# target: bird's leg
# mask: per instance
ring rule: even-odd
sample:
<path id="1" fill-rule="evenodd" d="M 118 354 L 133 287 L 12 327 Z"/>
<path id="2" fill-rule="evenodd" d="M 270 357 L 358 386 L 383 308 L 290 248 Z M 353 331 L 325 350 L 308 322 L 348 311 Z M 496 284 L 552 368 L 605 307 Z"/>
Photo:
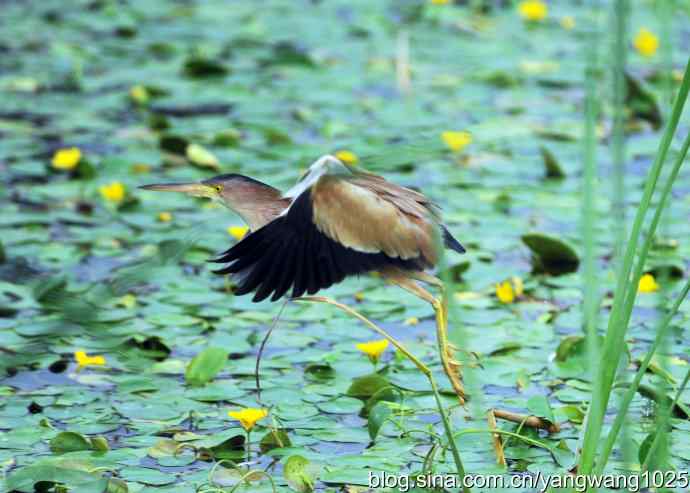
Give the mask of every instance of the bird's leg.
<path id="1" fill-rule="evenodd" d="M 430 283 L 440 288 L 442 297 L 437 298 L 414 282 L 412 278 L 401 273 L 385 272 L 385 276 L 388 281 L 406 290 L 431 304 L 435 312 L 437 329 L 437 340 L 442 366 L 461 404 L 465 404 L 466 396 L 462 380 L 460 363 L 454 359 L 454 355 L 448 341 L 447 330 L 447 324 L 448 316 L 446 291 L 442 282 L 438 279 L 424 273 L 415 272 L 413 276 L 421 281 Z"/>
<path id="2" fill-rule="evenodd" d="M 495 408 L 491 410 L 492 418 L 496 418 L 511 421 L 519 424 L 537 429 L 544 429 L 551 433 L 556 433 L 561 429 L 558 425 L 547 421 L 532 415 L 523 415 Z M 407 272 L 407 277 L 403 277 L 409 283 L 420 289 L 411 279 L 414 279 L 431 285 L 437 287 L 441 290 L 443 302 L 443 307 L 446 312 L 445 320 L 447 324 L 447 299 L 445 295 L 445 286 L 442 280 L 423 271 Z M 447 356 L 451 367 L 455 366 L 458 370 L 457 377 L 461 377 L 459 371 L 460 366 L 458 362 L 454 361 L 452 351 L 458 349 L 448 342 L 446 337 Z M 408 288 L 396 282 L 400 286 L 407 290 Z M 449 379 L 453 382 L 451 375 L 449 375 Z M 500 457 L 498 449 L 496 454 Z M 418 294 L 414 290 L 413 294 Z M 427 296 L 432 296 L 428 292 Z M 441 344 L 439 338 L 439 345 Z"/>
<path id="3" fill-rule="evenodd" d="M 398 341 L 380 327 L 360 313 L 346 305 L 338 302 L 330 298 L 321 296 L 305 296 L 297 298 L 293 298 L 292 301 L 296 301 L 317 302 L 329 304 L 338 308 L 361 321 L 370 328 L 388 340 L 420 370 L 426 377 L 431 378 L 431 370 L 412 354 Z"/>

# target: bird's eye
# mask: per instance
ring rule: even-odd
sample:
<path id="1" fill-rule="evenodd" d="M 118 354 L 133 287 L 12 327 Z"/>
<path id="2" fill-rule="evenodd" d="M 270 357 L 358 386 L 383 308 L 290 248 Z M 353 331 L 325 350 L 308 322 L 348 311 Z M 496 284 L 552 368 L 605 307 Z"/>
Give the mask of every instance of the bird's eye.
<path id="1" fill-rule="evenodd" d="M 219 193 L 223 190 L 223 186 L 218 184 L 219 185 L 214 185 L 215 190 Z"/>

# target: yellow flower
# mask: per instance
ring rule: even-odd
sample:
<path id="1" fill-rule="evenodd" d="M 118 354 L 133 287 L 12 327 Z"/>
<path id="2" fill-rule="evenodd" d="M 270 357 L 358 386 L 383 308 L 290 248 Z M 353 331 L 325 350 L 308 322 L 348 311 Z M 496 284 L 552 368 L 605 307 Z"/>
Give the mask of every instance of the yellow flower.
<path id="1" fill-rule="evenodd" d="M 416 317 L 409 317 L 404 321 L 404 325 L 409 326 L 414 326 L 419 324 L 419 319 Z"/>
<path id="2" fill-rule="evenodd" d="M 450 3 L 450 0 L 430 0 L 430 3 L 436 5 L 446 5 Z"/>
<path id="3" fill-rule="evenodd" d="M 357 343 L 356 346 L 359 350 L 366 354 L 373 363 L 376 363 L 382 354 L 388 346 L 389 342 L 387 339 L 381 339 L 383 340 L 372 341 L 364 343 Z"/>
<path id="4" fill-rule="evenodd" d="M 659 288 L 659 286 L 652 274 L 644 274 L 639 281 L 638 288 L 639 292 L 644 293 L 656 292 Z"/>
<path id="5" fill-rule="evenodd" d="M 231 226 L 227 228 L 228 235 L 229 234 L 230 235 L 238 241 L 244 238 L 244 237 L 248 231 L 248 227 L 246 226 Z"/>
<path id="6" fill-rule="evenodd" d="M 356 164 L 359 160 L 358 156 L 354 153 L 348 150 L 342 150 L 335 153 L 335 157 L 344 163 L 352 165 Z"/>
<path id="7" fill-rule="evenodd" d="M 76 147 L 72 147 L 70 148 L 65 148 L 57 150 L 54 154 L 52 160 L 52 167 L 56 169 L 65 170 L 72 170 L 77 166 L 82 156 L 80 149 Z"/>
<path id="8" fill-rule="evenodd" d="M 500 302 L 506 304 L 513 303 L 515 299 L 515 293 L 512 284 L 508 281 L 504 281 L 504 282 L 497 284 L 495 289 L 496 295 Z"/>
<path id="9" fill-rule="evenodd" d="M 546 18 L 548 11 L 547 4 L 540 0 L 526 0 L 519 3 L 518 9 L 520 16 L 527 21 L 541 21 Z"/>
<path id="10" fill-rule="evenodd" d="M 78 369 L 88 366 L 102 366 L 106 364 L 105 358 L 101 355 L 93 356 L 89 356 L 83 351 L 76 351 L 74 354 L 74 358 L 78 365 Z"/>
<path id="11" fill-rule="evenodd" d="M 359 302 L 363 301 L 365 298 L 365 296 L 363 292 L 359 291 L 354 294 L 354 296 L 355 300 Z"/>
<path id="12" fill-rule="evenodd" d="M 459 152 L 472 142 L 472 137 L 470 133 L 465 131 L 445 131 L 440 135 L 443 141 L 451 150 L 455 152 Z"/>
<path id="13" fill-rule="evenodd" d="M 171 221 L 173 216 L 170 212 L 160 212 L 157 217 L 158 221 L 163 222 L 169 222 Z"/>
<path id="14" fill-rule="evenodd" d="M 268 410 L 264 409 L 250 408 L 245 408 L 239 411 L 229 411 L 227 415 L 239 421 L 241 426 L 248 432 L 255 426 L 256 422 L 264 418 L 268 415 Z"/>
<path id="15" fill-rule="evenodd" d="M 572 30 L 575 26 L 576 25 L 574 17 L 570 16 L 565 16 L 561 18 L 560 23 L 563 28 L 567 30 Z"/>
<path id="16" fill-rule="evenodd" d="M 99 186 L 99 191 L 101 195 L 106 201 L 116 203 L 120 203 L 124 199 L 126 191 L 125 187 L 122 183 L 118 182 L 113 182 L 106 185 Z"/>
<path id="17" fill-rule="evenodd" d="M 149 98 L 149 93 L 145 86 L 138 84 L 130 88 L 129 96 L 135 103 L 140 104 L 144 104 L 148 102 Z"/>
<path id="18" fill-rule="evenodd" d="M 645 28 L 641 28 L 638 32 L 634 39 L 633 45 L 640 54 L 646 57 L 652 57 L 656 52 L 659 45 L 659 39 L 652 32 Z"/>

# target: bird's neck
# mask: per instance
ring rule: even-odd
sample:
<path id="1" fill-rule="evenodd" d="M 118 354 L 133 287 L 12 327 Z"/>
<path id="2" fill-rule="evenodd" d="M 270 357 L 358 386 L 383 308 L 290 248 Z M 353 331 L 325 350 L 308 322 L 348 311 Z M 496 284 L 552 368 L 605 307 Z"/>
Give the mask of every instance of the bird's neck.
<path id="1" fill-rule="evenodd" d="M 252 231 L 257 230 L 280 215 L 289 205 L 290 201 L 282 198 L 280 191 L 266 184 L 251 179 L 234 184 L 223 191 L 223 201 L 225 205 L 239 215 Z"/>

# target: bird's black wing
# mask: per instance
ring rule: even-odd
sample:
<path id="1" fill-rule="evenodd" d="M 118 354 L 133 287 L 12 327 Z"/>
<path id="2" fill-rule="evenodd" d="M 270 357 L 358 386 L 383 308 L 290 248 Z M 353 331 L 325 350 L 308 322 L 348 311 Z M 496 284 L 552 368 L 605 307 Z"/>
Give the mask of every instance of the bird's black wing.
<path id="1" fill-rule="evenodd" d="M 423 258 L 404 259 L 391 257 L 382 252 L 376 253 L 363 252 L 344 246 L 320 232 L 314 224 L 310 190 L 306 190 L 297 197 L 286 213 L 247 236 L 212 262 L 230 264 L 214 272 L 220 274 L 232 274 L 238 282 L 237 295 L 255 292 L 253 301 L 260 301 L 270 296 L 272 301 L 279 299 L 292 288 L 291 297 L 299 297 L 305 293 L 312 294 L 341 281 L 347 276 L 360 274 L 389 267 L 396 267 L 408 270 L 419 270 L 427 266 Z"/>

